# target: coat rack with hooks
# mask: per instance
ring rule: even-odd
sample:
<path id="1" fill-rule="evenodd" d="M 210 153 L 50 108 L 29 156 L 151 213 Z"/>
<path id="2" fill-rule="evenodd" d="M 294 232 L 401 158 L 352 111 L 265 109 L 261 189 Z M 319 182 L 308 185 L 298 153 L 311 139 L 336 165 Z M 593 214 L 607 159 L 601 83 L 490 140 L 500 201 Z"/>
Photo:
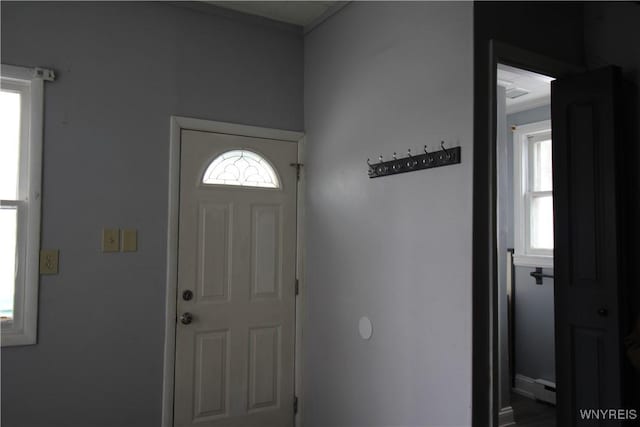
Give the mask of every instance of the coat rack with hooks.
<path id="1" fill-rule="evenodd" d="M 374 178 L 425 169 L 427 169 L 461 163 L 461 147 L 445 148 L 444 141 L 441 141 L 440 150 L 428 152 L 426 144 L 424 147 L 424 154 L 412 155 L 411 150 L 407 150 L 407 156 L 403 158 L 397 158 L 397 153 L 393 152 L 393 160 L 384 161 L 380 154 L 378 163 L 370 163 L 370 159 L 367 159 L 368 171 L 369 178 Z"/>

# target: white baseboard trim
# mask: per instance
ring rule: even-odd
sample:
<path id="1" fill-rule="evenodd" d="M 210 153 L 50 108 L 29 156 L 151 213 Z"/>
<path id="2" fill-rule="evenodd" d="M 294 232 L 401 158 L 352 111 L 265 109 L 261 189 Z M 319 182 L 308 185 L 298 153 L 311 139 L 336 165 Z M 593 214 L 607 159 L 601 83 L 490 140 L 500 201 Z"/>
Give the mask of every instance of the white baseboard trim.
<path id="1" fill-rule="evenodd" d="M 516 426 L 513 409 L 510 405 L 501 409 L 499 413 L 498 422 L 498 427 Z"/>
<path id="2" fill-rule="evenodd" d="M 550 403 L 554 405 L 556 404 L 555 384 L 549 381 L 539 379 L 537 380 L 520 374 L 516 374 L 515 379 L 515 386 L 512 391 L 520 395 L 534 400 L 538 400 Z"/>

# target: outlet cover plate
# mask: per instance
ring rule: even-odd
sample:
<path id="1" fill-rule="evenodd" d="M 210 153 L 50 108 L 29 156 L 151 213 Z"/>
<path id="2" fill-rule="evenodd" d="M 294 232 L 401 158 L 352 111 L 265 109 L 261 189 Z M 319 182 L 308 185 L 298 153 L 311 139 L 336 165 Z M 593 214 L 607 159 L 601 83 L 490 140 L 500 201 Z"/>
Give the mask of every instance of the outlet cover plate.
<path id="1" fill-rule="evenodd" d="M 120 252 L 120 233 L 119 229 L 110 229 L 104 228 L 102 235 L 102 252 Z"/>
<path id="2" fill-rule="evenodd" d="M 122 252 L 137 252 L 137 229 L 122 229 Z"/>
<path id="3" fill-rule="evenodd" d="M 47 275 L 51 275 L 58 274 L 59 262 L 59 250 L 40 250 L 40 274 Z"/>

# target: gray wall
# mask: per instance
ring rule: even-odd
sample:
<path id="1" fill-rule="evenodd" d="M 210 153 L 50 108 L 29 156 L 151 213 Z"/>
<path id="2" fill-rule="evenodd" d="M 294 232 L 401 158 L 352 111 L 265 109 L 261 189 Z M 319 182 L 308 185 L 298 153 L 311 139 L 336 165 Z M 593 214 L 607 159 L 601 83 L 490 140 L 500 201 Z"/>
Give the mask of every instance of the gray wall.
<path id="1" fill-rule="evenodd" d="M 471 370 L 472 110 L 472 5 L 468 3 L 351 3 L 305 38 L 305 126 L 307 133 L 307 224 L 307 283 L 303 412 L 305 426 L 461 426 L 470 424 Z M 425 143 L 434 151 L 442 138 L 463 148 L 460 165 L 369 180 L 366 159 L 390 158 L 392 153 L 420 152 Z M 358 335 L 358 318 L 367 315 L 373 321 L 373 338 L 364 342 Z"/>
<path id="2" fill-rule="evenodd" d="M 160 422 L 164 327 L 169 116 L 174 114 L 293 130 L 303 129 L 303 42 L 299 32 L 231 16 L 200 13 L 190 9 L 154 3 L 45 3 L 2 3 L 2 63 L 50 67 L 57 70 L 58 80 L 46 84 L 42 246 L 60 249 L 60 275 L 42 278 L 40 290 L 38 345 L 2 349 L 2 425 L 7 427 L 70 426 L 158 426 Z M 138 228 L 139 252 L 129 254 L 104 254 L 99 251 L 101 228 L 105 226 Z"/>
<path id="3" fill-rule="evenodd" d="M 515 373 L 535 379 L 543 379 L 555 382 L 555 341 L 554 308 L 554 281 L 550 278 L 543 278 L 543 285 L 535 285 L 535 279 L 528 275 L 536 269 L 516 266 L 515 289 L 516 293 L 515 304 Z M 553 275 L 553 269 L 543 269 L 543 273 Z"/>

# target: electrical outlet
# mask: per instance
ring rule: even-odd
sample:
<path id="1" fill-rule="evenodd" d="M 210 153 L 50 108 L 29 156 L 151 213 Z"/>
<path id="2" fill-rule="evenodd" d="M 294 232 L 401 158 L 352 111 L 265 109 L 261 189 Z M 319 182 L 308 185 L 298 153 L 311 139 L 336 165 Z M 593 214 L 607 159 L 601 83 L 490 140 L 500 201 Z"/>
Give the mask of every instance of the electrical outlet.
<path id="1" fill-rule="evenodd" d="M 104 228 L 102 235 L 102 252 L 119 252 L 120 248 L 120 229 L 108 229 Z"/>
<path id="2" fill-rule="evenodd" d="M 57 250 L 40 250 L 40 274 L 52 275 L 58 273 L 59 251 Z"/>
<path id="3" fill-rule="evenodd" d="M 123 229 L 122 232 L 122 252 L 137 252 L 137 229 Z"/>

